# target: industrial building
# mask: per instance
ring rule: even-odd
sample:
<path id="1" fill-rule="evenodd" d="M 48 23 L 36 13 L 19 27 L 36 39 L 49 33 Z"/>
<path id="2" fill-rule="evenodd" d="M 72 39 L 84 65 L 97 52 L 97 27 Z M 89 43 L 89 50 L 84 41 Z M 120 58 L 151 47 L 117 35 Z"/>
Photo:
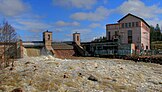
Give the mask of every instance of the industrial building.
<path id="1" fill-rule="evenodd" d="M 118 23 L 112 24 L 107 24 L 106 27 L 106 34 L 107 40 L 113 40 L 113 41 L 117 40 L 121 43 L 128 44 L 133 44 L 131 43 L 135 44 L 136 49 L 143 50 L 150 50 L 150 27 L 143 19 L 139 17 L 129 13 L 130 14 L 128 14 L 119 20 Z"/>
<path id="2" fill-rule="evenodd" d="M 150 50 L 150 27 L 143 19 L 139 17 L 129 13 L 118 21 L 118 23 L 112 24 L 107 24 L 106 27 L 106 38 L 107 40 L 103 42 L 90 42 L 80 44 L 82 45 L 82 46 L 90 55 L 95 56 L 118 56 L 140 54 L 141 51 Z"/>

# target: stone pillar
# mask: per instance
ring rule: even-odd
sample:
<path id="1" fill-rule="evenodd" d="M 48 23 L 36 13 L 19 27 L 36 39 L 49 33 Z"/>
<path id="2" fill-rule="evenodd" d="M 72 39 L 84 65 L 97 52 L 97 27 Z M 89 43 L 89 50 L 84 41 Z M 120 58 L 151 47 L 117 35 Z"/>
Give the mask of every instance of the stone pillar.
<path id="1" fill-rule="evenodd" d="M 74 42 L 78 45 L 80 46 L 80 33 L 79 33 L 75 32 L 77 33 L 73 33 L 73 42 Z"/>
<path id="2" fill-rule="evenodd" d="M 43 40 L 45 48 L 49 51 L 52 52 L 53 56 L 55 54 L 54 49 L 52 47 L 52 32 L 49 32 L 48 30 L 44 32 L 43 33 Z"/>
<path id="3" fill-rule="evenodd" d="M 49 32 L 48 30 L 44 32 L 43 33 L 43 40 L 44 44 L 47 49 L 50 49 L 52 45 L 52 32 Z"/>
<path id="4" fill-rule="evenodd" d="M 24 53 L 23 48 L 24 48 L 22 42 L 22 40 L 20 40 L 20 58 L 23 58 L 24 57 Z"/>

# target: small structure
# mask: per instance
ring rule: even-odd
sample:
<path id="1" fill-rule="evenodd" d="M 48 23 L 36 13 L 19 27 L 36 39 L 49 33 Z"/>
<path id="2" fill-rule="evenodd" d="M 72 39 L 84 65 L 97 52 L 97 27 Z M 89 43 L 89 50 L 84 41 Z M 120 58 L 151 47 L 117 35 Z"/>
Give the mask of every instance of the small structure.
<path id="1" fill-rule="evenodd" d="M 48 30 L 44 32 L 43 33 L 43 41 L 45 49 L 46 49 L 52 53 L 54 55 L 55 52 L 54 51 L 52 47 L 52 32 L 49 32 Z"/>
<path id="2" fill-rule="evenodd" d="M 79 33 L 75 32 L 77 33 L 73 33 L 73 42 L 74 42 L 78 45 L 80 46 L 80 33 Z"/>

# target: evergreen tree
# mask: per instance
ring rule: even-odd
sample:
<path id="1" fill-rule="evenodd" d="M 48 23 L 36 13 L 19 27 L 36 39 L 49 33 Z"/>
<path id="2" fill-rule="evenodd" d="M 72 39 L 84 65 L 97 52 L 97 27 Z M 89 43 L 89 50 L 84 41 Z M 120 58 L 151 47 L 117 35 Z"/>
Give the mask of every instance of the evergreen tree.
<path id="1" fill-rule="evenodd" d="M 150 26 L 150 43 L 154 41 L 156 41 L 156 37 L 155 28 L 152 26 Z"/>
<path id="2" fill-rule="evenodd" d="M 157 24 L 155 29 L 156 33 L 155 37 L 156 35 L 156 41 L 160 41 L 161 39 L 161 33 L 160 29 L 159 24 Z"/>

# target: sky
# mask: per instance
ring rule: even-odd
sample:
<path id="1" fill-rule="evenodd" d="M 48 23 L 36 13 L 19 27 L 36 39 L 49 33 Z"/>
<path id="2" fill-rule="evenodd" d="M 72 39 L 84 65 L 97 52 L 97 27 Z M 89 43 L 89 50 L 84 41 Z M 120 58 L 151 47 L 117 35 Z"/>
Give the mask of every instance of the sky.
<path id="1" fill-rule="evenodd" d="M 52 32 L 53 32 L 53 41 L 58 41 L 56 42 L 65 41 L 72 41 L 72 33 L 77 32 L 81 33 L 81 41 L 84 42 L 90 41 L 98 37 L 105 36 L 106 34 L 106 24 L 110 24 L 115 23 L 120 19 L 126 15 L 126 14 L 131 13 L 142 18 L 150 25 L 154 26 L 158 23 L 162 28 L 162 0 L 0 0 L 0 23 L 2 24 L 4 20 L 9 22 L 15 29 L 18 35 L 20 35 L 21 39 L 24 41 L 41 41 L 42 39 L 42 32 L 48 30 Z"/>

